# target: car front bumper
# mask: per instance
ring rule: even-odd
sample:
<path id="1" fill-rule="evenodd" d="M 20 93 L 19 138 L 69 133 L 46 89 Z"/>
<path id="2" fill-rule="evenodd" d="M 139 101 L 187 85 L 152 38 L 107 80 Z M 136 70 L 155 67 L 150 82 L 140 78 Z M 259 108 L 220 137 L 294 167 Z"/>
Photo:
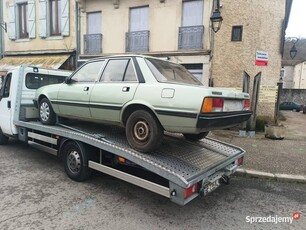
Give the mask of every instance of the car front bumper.
<path id="1" fill-rule="evenodd" d="M 252 111 L 239 111 L 237 112 L 220 112 L 206 113 L 202 113 L 199 115 L 196 127 L 201 129 L 205 129 L 209 130 L 227 128 L 232 127 L 243 122 L 248 120 L 252 114 Z"/>

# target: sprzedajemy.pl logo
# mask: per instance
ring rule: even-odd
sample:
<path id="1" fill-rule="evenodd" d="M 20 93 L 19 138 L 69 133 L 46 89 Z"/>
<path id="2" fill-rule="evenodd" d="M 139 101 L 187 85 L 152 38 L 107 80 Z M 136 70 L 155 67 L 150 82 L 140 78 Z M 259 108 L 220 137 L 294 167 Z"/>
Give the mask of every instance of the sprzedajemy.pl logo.
<path id="1" fill-rule="evenodd" d="M 276 223 L 274 224 L 283 223 L 288 223 L 293 224 L 291 223 L 295 220 L 298 220 L 301 216 L 299 212 L 294 212 L 292 216 L 284 217 L 282 217 L 277 215 L 273 216 L 264 216 L 266 217 L 260 216 L 255 217 L 253 216 L 246 216 L 246 222 L 251 224 L 256 223 Z"/>

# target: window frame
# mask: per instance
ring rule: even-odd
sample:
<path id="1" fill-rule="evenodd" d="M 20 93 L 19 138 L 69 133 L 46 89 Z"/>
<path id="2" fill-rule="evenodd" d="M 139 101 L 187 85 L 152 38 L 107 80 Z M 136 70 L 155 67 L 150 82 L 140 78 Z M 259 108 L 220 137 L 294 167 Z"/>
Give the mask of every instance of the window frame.
<path id="1" fill-rule="evenodd" d="M 242 41 L 243 27 L 242 25 L 238 25 L 236 26 L 232 26 L 231 41 L 237 42 Z M 239 37 L 238 39 L 234 39 L 234 33 L 235 29 L 240 29 Z"/>
<path id="2" fill-rule="evenodd" d="M 28 2 L 19 2 L 21 3 L 17 3 L 18 21 L 17 19 L 18 25 L 18 38 L 20 39 L 24 39 L 29 38 L 28 25 Z M 24 19 L 24 27 L 25 31 L 23 34 L 22 29 L 23 21 Z M 22 14 L 23 12 L 23 16 L 22 18 Z"/>

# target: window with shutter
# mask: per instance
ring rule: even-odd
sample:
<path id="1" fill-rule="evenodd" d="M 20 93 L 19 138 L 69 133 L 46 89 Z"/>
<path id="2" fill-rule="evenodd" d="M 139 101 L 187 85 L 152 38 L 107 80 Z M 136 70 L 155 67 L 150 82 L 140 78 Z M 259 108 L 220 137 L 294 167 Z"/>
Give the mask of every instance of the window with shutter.
<path id="1" fill-rule="evenodd" d="M 57 36 L 61 35 L 61 0 L 50 0 L 49 3 L 49 10 L 50 24 L 49 22 L 50 28 L 50 35 L 53 36 Z"/>
<path id="2" fill-rule="evenodd" d="M 28 17 L 28 3 L 20 3 L 22 4 L 17 4 L 18 20 L 18 30 L 19 38 L 28 38 L 29 36 L 28 29 L 28 25 L 27 21 Z"/>

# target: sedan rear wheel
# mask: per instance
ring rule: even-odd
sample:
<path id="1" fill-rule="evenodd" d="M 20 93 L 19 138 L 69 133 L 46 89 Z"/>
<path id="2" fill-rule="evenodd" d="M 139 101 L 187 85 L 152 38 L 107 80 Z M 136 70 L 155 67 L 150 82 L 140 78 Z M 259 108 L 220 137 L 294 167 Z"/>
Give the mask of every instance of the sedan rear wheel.
<path id="1" fill-rule="evenodd" d="M 52 125 L 56 123 L 56 115 L 53 110 L 51 104 L 47 98 L 43 98 L 40 102 L 39 107 L 39 113 L 40 119 L 42 123 L 48 125 Z"/>
<path id="2" fill-rule="evenodd" d="M 162 141 L 163 134 L 163 130 L 160 124 L 150 112 L 143 110 L 137 110 L 130 115 L 127 121 L 126 126 L 126 136 L 129 144 L 133 148 L 141 152 L 149 152 L 154 150 L 158 148 Z"/>

